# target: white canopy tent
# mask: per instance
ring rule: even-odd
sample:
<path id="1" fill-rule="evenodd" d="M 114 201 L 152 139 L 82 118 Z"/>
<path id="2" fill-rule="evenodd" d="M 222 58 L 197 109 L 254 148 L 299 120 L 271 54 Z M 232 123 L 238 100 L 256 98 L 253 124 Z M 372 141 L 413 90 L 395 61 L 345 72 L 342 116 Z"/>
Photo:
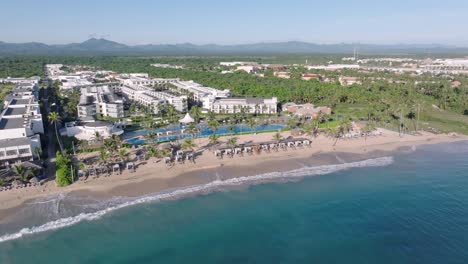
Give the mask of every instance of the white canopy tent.
<path id="1" fill-rule="evenodd" d="M 183 124 L 187 124 L 195 122 L 195 120 L 191 117 L 189 113 L 187 113 L 184 118 L 180 119 L 179 122 Z"/>

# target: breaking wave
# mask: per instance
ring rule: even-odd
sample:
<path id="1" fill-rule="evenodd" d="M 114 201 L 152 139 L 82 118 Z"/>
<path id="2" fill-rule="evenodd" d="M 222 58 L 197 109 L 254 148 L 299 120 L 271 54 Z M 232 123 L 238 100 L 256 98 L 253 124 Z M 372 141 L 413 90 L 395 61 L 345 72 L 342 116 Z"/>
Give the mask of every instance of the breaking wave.
<path id="1" fill-rule="evenodd" d="M 224 187 L 234 186 L 278 180 L 279 179 L 291 179 L 309 176 L 328 174 L 347 169 L 353 168 L 370 167 L 387 166 L 393 163 L 393 157 L 382 157 L 380 158 L 370 159 L 356 162 L 310 167 L 305 167 L 291 171 L 281 172 L 273 172 L 251 176 L 247 176 L 223 180 L 218 180 L 205 184 L 173 190 L 174 191 L 156 193 L 135 198 L 113 206 L 91 213 L 82 213 L 75 216 L 62 218 L 39 226 L 24 228 L 15 233 L 2 235 L 0 238 L 0 243 L 3 242 L 21 238 L 24 236 L 44 232 L 63 228 L 85 221 L 92 221 L 100 218 L 110 212 L 131 206 L 146 203 L 174 199 L 192 194 L 208 192 Z"/>

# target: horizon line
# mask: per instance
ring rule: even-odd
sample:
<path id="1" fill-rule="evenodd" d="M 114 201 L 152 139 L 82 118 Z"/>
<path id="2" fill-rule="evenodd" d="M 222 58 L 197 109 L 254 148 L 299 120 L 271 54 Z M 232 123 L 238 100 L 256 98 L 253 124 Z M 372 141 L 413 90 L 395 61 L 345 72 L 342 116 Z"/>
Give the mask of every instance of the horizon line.
<path id="1" fill-rule="evenodd" d="M 222 44 L 213 42 L 203 43 L 196 43 L 188 41 L 180 42 L 175 42 L 171 43 L 167 42 L 154 43 L 136 44 L 131 44 L 105 38 L 92 37 L 84 40 L 80 42 L 56 43 L 37 41 L 15 42 L 11 42 L 3 40 L 0 40 L 0 42 L 11 44 L 19 44 L 38 43 L 48 45 L 48 46 L 57 45 L 82 44 L 81 43 L 91 40 L 101 40 L 113 42 L 124 45 L 129 46 L 161 45 L 185 45 L 187 44 L 199 46 L 206 46 L 210 45 L 223 46 L 239 46 L 244 45 L 267 44 L 292 43 L 296 42 L 300 43 L 320 45 L 357 45 L 394 46 L 402 45 L 406 46 L 427 45 L 442 46 L 456 48 L 468 48 L 468 45 L 445 44 L 434 42 L 405 42 L 383 43 L 357 42 L 352 41 L 346 42 L 347 41 L 335 42 L 316 42 L 300 40 L 265 40 L 253 42 L 244 42 L 228 44 Z"/>

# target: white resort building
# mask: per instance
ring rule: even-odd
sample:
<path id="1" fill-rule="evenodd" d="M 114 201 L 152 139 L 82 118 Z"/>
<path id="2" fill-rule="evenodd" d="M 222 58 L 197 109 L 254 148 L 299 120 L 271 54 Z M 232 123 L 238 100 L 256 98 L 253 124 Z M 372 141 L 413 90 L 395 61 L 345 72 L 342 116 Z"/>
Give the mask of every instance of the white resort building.
<path id="1" fill-rule="evenodd" d="M 81 94 L 80 97 L 80 101 L 78 105 L 78 118 L 94 117 L 98 114 L 114 118 L 120 118 L 124 117 L 124 112 L 123 101 L 122 97 L 115 94 L 114 91 L 109 88 L 106 84 L 105 86 L 90 86 L 84 87 L 80 89 Z"/>
<path id="2" fill-rule="evenodd" d="M 36 80 L 24 83 L 18 83 L 11 93 L 5 98 L 3 110 L 0 115 L 0 167 L 7 167 L 13 164 L 37 158 L 35 152 L 36 148 L 41 148 L 40 138 L 39 134 L 43 134 L 44 130 L 42 118 L 38 101 L 38 86 Z"/>
<path id="3" fill-rule="evenodd" d="M 213 88 L 204 86 L 200 84 L 196 83 L 192 81 L 182 81 L 178 80 L 170 83 L 172 86 L 180 91 L 188 93 L 191 99 L 197 102 L 201 102 L 204 109 L 208 110 L 212 108 L 212 104 L 215 99 L 226 98 L 230 97 L 230 91 L 226 89 L 224 90 L 220 90 Z"/>
<path id="4" fill-rule="evenodd" d="M 69 122 L 65 124 L 65 129 L 61 131 L 62 135 L 70 137 L 75 137 L 80 140 L 89 141 L 109 138 L 113 135 L 120 135 L 124 132 L 120 123 L 114 123 L 106 121 L 94 121 L 92 122 Z"/>
<path id="5" fill-rule="evenodd" d="M 213 103 L 211 110 L 212 112 L 217 113 L 229 114 L 238 113 L 245 111 L 246 113 L 257 114 L 273 114 L 277 113 L 277 107 L 278 101 L 276 97 L 268 99 L 262 98 L 236 98 L 216 99 Z"/>

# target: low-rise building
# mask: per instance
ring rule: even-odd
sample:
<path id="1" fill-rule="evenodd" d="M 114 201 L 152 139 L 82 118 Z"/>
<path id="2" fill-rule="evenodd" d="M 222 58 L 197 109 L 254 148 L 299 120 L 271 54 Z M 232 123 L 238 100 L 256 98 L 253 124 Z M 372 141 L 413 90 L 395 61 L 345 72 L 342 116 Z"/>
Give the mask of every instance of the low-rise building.
<path id="1" fill-rule="evenodd" d="M 461 86 L 461 82 L 459 81 L 453 81 L 452 83 L 451 81 L 451 86 L 452 88 L 456 88 Z"/>
<path id="2" fill-rule="evenodd" d="M 244 111 L 251 114 L 276 114 L 278 101 L 276 97 L 267 99 L 263 98 L 230 98 L 218 99 L 214 100 L 212 106 L 211 111 L 215 113 L 229 114 L 238 113 Z"/>
<path id="3" fill-rule="evenodd" d="M 184 93 L 188 94 L 189 98 L 197 102 L 201 102 L 204 109 L 208 110 L 211 109 L 212 103 L 215 99 L 224 98 L 228 98 L 230 95 L 230 91 L 226 89 L 224 90 L 220 90 L 213 88 L 204 86 L 200 84 L 196 83 L 192 81 L 177 81 L 170 84 L 171 85 L 180 92 L 184 92 Z"/>
<path id="4" fill-rule="evenodd" d="M 319 65 L 309 66 L 305 66 L 306 69 L 311 70 L 313 69 L 318 70 L 324 70 L 333 71 L 347 69 L 353 69 L 357 70 L 360 69 L 360 65 L 356 64 L 332 64 L 328 65 Z"/>
<path id="5" fill-rule="evenodd" d="M 290 79 L 291 77 L 290 73 L 288 72 L 275 72 L 272 74 L 276 77 L 286 79 Z"/>
<path id="6" fill-rule="evenodd" d="M 36 159 L 35 148 L 41 148 L 40 138 L 39 134 L 43 134 L 44 130 L 42 118 L 38 101 L 38 87 L 37 82 L 33 81 L 26 83 L 18 83 L 12 91 L 6 98 L 4 102 L 4 108 L 0 115 L 0 167 L 7 167 L 15 163 Z"/>
<path id="7" fill-rule="evenodd" d="M 120 118 L 124 117 L 123 99 L 112 91 L 108 86 L 88 86 L 80 89 L 81 94 L 80 97 L 80 101 L 78 105 L 78 117 L 82 118 L 89 117 L 96 117 L 97 114 L 114 118 Z"/>
<path id="8" fill-rule="evenodd" d="M 257 71 L 261 70 L 261 66 L 257 64 L 254 64 L 250 65 L 245 65 L 237 66 L 236 70 L 239 71 L 243 71 L 249 73 L 257 72 Z"/>
<path id="9" fill-rule="evenodd" d="M 305 73 L 303 75 L 302 73 L 301 79 L 307 81 L 313 79 L 319 81 L 321 80 L 321 76 L 317 74 Z"/>
<path id="10" fill-rule="evenodd" d="M 157 97 L 156 96 L 151 94 L 148 90 L 143 87 L 135 86 L 132 87 L 128 86 L 122 86 L 121 89 L 123 95 L 129 100 L 150 108 L 152 109 L 155 114 L 158 114 L 160 109 L 164 108 L 166 103 L 166 101 Z"/>
<path id="11" fill-rule="evenodd" d="M 36 76 L 28 78 L 14 78 L 10 77 L 4 78 L 0 78 L 0 83 L 8 83 L 19 84 L 23 83 L 34 84 L 38 84 L 40 79 L 40 77 Z"/>
<path id="12" fill-rule="evenodd" d="M 254 62 L 247 62 L 236 61 L 232 62 L 220 62 L 220 65 L 223 66 L 229 67 L 241 65 L 248 65 L 257 64 Z"/>
<path id="13" fill-rule="evenodd" d="M 9 167 L 17 163 L 21 163 L 25 161 L 31 161 L 37 158 L 36 149 L 41 149 L 40 135 L 35 135 L 30 137 L 20 137 L 0 140 L 0 168 L 4 168 Z"/>
<path id="14" fill-rule="evenodd" d="M 182 69 L 185 67 L 182 65 L 177 65 L 165 64 L 157 63 L 155 64 L 151 64 L 151 66 L 158 68 L 163 68 L 178 69 Z"/>
<path id="15" fill-rule="evenodd" d="M 283 110 L 284 110 L 296 116 L 305 117 L 305 118 L 314 119 L 318 117 L 322 114 L 325 115 L 329 115 L 332 113 L 332 109 L 329 107 L 321 106 L 323 107 L 317 107 L 310 103 L 304 104 L 286 103 L 288 104 L 283 105 Z"/>
<path id="16" fill-rule="evenodd" d="M 357 77 L 344 76 L 340 76 L 339 79 L 339 83 L 343 86 L 348 86 L 356 84 L 362 84 L 359 78 Z"/>
<path id="17" fill-rule="evenodd" d="M 65 128 L 61 133 L 69 137 L 74 137 L 80 140 L 90 141 L 91 140 L 99 140 L 108 138 L 114 135 L 120 135 L 124 132 L 120 123 L 114 123 L 106 121 L 94 121 L 90 122 L 69 122 L 65 124 Z"/>

